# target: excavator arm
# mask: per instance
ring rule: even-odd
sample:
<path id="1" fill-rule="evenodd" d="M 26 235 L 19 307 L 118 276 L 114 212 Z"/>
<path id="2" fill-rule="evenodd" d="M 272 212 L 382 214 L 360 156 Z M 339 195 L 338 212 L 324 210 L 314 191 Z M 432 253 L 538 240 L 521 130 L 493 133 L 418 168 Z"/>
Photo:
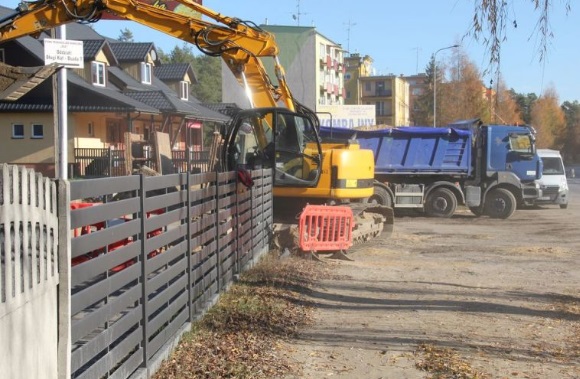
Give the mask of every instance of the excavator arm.
<path id="1" fill-rule="evenodd" d="M 43 31 L 72 22 L 94 22 L 99 20 L 103 14 L 109 13 L 123 19 L 134 21 L 184 41 L 194 44 L 204 53 L 222 58 L 237 79 L 244 87 L 253 106 L 266 107 L 273 107 L 282 105 L 291 110 L 295 110 L 295 104 L 286 82 L 284 71 L 277 58 L 278 48 L 272 35 L 252 23 L 235 18 L 224 16 L 190 0 L 175 0 L 194 12 L 198 12 L 214 20 L 215 24 L 133 0 L 39 0 L 20 3 L 15 12 L 0 20 L 0 43 L 25 36 L 34 36 Z M 273 86 L 260 59 L 266 57 L 272 57 L 279 85 Z M 0 92 L 7 87 L 8 81 L 4 80 L 3 87 L 0 82 Z M 4 67 L 4 71 L 12 69 Z"/>
<path id="2" fill-rule="evenodd" d="M 263 30 L 253 23 L 222 15 L 191 0 L 175 0 L 188 9 L 188 14 L 199 13 L 215 21 L 209 22 L 184 14 L 161 8 L 134 0 L 37 0 L 21 2 L 14 12 L 0 20 L 0 43 L 26 36 L 36 36 L 48 29 L 74 22 L 88 23 L 99 21 L 106 13 L 121 19 L 134 21 L 194 45 L 205 54 L 221 57 L 238 81 L 244 88 L 253 109 L 266 109 L 267 111 L 245 113 L 234 119 L 225 135 L 226 152 L 234 154 L 240 139 L 240 133 L 245 134 L 242 124 L 250 125 L 256 145 L 247 147 L 237 160 L 224 156 L 224 162 L 233 162 L 225 168 L 231 170 L 239 166 L 251 166 L 253 162 L 271 165 L 279 172 L 278 185 L 295 185 L 299 187 L 315 187 L 320 177 L 319 169 L 322 151 L 318 133 L 318 119 L 314 113 L 294 100 L 287 84 L 284 71 L 278 59 L 279 50 L 273 35 Z M 278 161 L 280 154 L 267 154 L 268 150 L 275 149 L 277 122 L 285 121 L 280 126 L 280 130 L 290 124 L 302 137 L 296 140 L 290 152 L 303 168 L 301 177 L 290 175 L 290 165 Z M 277 84 L 273 84 L 261 60 L 268 57 L 273 59 Z M 9 80 L 0 81 L 0 99 L 14 99 L 15 96 L 1 98 L 2 90 L 10 86 Z M 0 66 L 0 78 L 2 71 L 10 72 L 16 68 L 9 66 Z M 307 139 L 314 142 L 307 145 L 303 142 Z M 281 115 L 283 109 L 291 114 Z M 254 148 L 255 154 L 248 152 Z M 311 138 L 304 138 L 308 133 Z M 246 142 L 251 139 L 243 137 Z"/>

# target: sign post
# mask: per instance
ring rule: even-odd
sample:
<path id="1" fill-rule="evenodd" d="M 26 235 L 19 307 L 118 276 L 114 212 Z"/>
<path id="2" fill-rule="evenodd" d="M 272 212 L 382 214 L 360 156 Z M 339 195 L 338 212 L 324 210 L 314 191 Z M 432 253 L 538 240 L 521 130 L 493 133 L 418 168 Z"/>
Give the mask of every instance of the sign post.
<path id="1" fill-rule="evenodd" d="M 66 68 L 84 68 L 83 41 L 78 41 L 66 40 L 66 26 L 61 26 L 57 28 L 57 32 L 59 39 L 44 39 L 44 53 L 45 65 L 55 63 L 64 67 L 58 72 L 56 82 L 56 90 L 53 90 L 53 100 L 55 116 L 55 135 L 57 140 L 55 146 L 56 152 L 55 163 L 56 167 L 55 174 L 58 179 L 68 179 L 68 93 L 67 89 L 68 75 Z"/>

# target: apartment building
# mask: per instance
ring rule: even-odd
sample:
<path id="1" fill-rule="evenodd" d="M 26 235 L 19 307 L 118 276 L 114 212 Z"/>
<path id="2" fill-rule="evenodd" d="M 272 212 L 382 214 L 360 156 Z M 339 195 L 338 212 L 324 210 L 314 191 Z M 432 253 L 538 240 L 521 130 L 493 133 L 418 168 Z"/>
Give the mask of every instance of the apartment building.
<path id="1" fill-rule="evenodd" d="M 402 77 L 409 83 L 409 99 L 410 121 L 410 125 L 417 125 L 417 119 L 416 114 L 420 111 L 417 101 L 419 97 L 423 95 L 429 90 L 428 88 L 429 84 L 427 75 L 424 73 L 420 73 L 415 75 L 406 76 Z"/>
<path id="2" fill-rule="evenodd" d="M 387 75 L 375 76 L 372 67 L 373 62 L 371 57 L 367 56 L 362 57 L 356 53 L 344 59 L 346 63 L 345 84 L 346 91 L 345 98 L 345 104 L 370 105 L 375 105 L 376 125 L 397 126 L 408 126 L 410 123 L 410 106 L 409 102 L 410 90 L 409 84 L 403 76 Z"/>
<path id="3" fill-rule="evenodd" d="M 293 26 L 261 25 L 259 26 L 274 35 L 280 50 L 279 59 L 286 72 L 286 79 L 294 98 L 306 106 L 314 110 L 320 105 L 340 105 L 344 104 L 345 91 L 344 86 L 344 76 L 345 70 L 342 47 L 318 32 L 315 27 Z M 234 103 L 243 108 L 247 108 L 249 103 L 243 89 L 226 66 L 222 63 L 222 102 L 227 103 Z M 273 61 L 265 59 L 263 63 L 273 83 L 277 85 Z"/>

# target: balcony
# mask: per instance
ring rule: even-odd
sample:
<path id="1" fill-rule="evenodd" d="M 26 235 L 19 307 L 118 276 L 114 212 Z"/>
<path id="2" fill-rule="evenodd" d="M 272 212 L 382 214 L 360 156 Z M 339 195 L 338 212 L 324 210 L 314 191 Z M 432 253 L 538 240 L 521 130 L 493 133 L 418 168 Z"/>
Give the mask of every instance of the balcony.
<path id="1" fill-rule="evenodd" d="M 373 96 L 378 97 L 391 97 L 392 95 L 392 90 L 388 89 L 379 89 L 381 90 L 376 90 Z"/>

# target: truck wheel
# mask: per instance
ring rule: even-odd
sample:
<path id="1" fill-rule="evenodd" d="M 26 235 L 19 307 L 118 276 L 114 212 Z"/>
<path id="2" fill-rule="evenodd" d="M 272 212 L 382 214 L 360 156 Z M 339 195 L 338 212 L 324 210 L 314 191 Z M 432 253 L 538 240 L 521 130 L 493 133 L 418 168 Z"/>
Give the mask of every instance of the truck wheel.
<path id="1" fill-rule="evenodd" d="M 497 188 L 492 190 L 486 195 L 485 206 L 485 213 L 492 218 L 507 219 L 515 212 L 517 204 L 515 197 L 509 190 L 502 188 Z"/>
<path id="2" fill-rule="evenodd" d="M 385 188 L 379 186 L 375 186 L 373 195 L 366 199 L 365 198 L 365 203 L 381 205 L 392 207 L 392 201 L 390 196 L 388 192 Z"/>
<path id="3" fill-rule="evenodd" d="M 479 217 L 483 215 L 483 211 L 481 206 L 477 206 L 479 207 L 471 207 L 469 208 L 472 213 L 477 217 Z"/>
<path id="4" fill-rule="evenodd" d="M 566 204 L 560 204 L 560 208 L 562 209 L 566 209 L 568 206 L 567 202 Z"/>
<path id="5" fill-rule="evenodd" d="M 427 198 L 425 205 L 425 211 L 428 216 L 435 217 L 449 218 L 453 215 L 456 209 L 457 205 L 457 200 L 453 192 L 446 188 L 437 188 L 430 193 Z"/>

